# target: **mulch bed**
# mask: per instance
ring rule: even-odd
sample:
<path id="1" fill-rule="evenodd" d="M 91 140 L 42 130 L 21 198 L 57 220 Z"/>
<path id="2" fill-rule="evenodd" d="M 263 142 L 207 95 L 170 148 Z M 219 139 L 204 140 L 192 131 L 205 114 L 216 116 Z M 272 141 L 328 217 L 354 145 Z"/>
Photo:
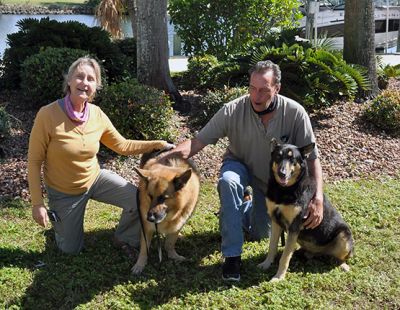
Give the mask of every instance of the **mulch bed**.
<path id="1" fill-rule="evenodd" d="M 369 124 L 364 122 L 362 117 L 365 105 L 352 102 L 344 102 L 310 115 L 317 139 L 325 182 L 334 182 L 346 179 L 375 178 L 383 176 L 399 177 L 400 158 L 399 154 L 400 137 L 393 137 Z M 0 140 L 4 155 L 0 162 L 0 200 L 5 198 L 29 200 L 29 196 L 27 180 L 27 156 L 29 133 L 34 119 L 35 111 L 26 111 L 17 104 L 18 100 L 12 96 L 7 96 L 3 94 L 0 98 L 0 105 L 5 105 L 8 112 L 15 118 L 13 122 L 15 127 L 12 131 L 12 137 L 4 141 Z M 209 145 L 193 158 L 198 167 L 203 179 L 216 181 L 221 163 L 221 158 L 227 142 L 223 140 L 215 145 Z M 138 166 L 139 158 L 132 156 L 124 159 L 113 157 L 107 153 L 101 152 L 98 156 L 103 168 L 115 171 L 130 181 L 136 183 L 138 178 L 131 167 Z M 193 132 L 187 125 L 188 116 L 176 115 L 176 125 L 180 132 L 177 143 L 193 136 Z M 400 89 L 400 82 L 392 79 L 388 88 Z"/>

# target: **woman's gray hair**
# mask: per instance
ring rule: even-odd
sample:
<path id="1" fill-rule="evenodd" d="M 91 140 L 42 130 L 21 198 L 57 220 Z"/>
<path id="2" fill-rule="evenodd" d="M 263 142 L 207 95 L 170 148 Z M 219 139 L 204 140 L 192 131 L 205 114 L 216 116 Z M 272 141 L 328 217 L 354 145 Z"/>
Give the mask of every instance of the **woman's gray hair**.
<path id="1" fill-rule="evenodd" d="M 72 77 L 72 76 L 77 68 L 84 65 L 88 65 L 92 67 L 94 69 L 96 80 L 96 90 L 102 89 L 102 85 L 101 72 L 100 66 L 96 60 L 88 56 L 84 56 L 84 57 L 79 58 L 71 64 L 66 75 L 64 75 L 63 90 L 64 94 L 66 95 L 70 93 L 70 88 L 68 84 L 68 82 Z"/>
<path id="2" fill-rule="evenodd" d="M 281 81 L 281 71 L 278 65 L 269 60 L 265 60 L 267 61 L 260 61 L 255 64 L 249 71 L 249 73 L 250 77 L 253 73 L 264 73 L 268 71 L 272 71 L 275 79 L 275 83 L 276 85 L 280 85 Z"/>

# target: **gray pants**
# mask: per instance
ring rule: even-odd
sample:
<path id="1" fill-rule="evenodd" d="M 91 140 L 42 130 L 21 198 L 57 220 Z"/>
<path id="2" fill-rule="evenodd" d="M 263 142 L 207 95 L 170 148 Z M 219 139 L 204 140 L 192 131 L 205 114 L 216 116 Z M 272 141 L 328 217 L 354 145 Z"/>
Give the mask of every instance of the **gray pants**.
<path id="1" fill-rule="evenodd" d="M 80 195 L 71 195 L 59 192 L 49 187 L 47 189 L 50 209 L 55 211 L 60 218 L 60 222 L 52 222 L 55 233 L 55 237 L 57 245 L 63 252 L 74 254 L 78 253 L 82 250 L 84 243 L 84 232 L 83 228 L 85 208 L 90 198 L 97 201 L 117 206 L 123 209 L 121 217 L 116 231 L 115 236 L 119 241 L 128 243 L 132 246 L 139 247 L 140 243 L 140 223 L 136 200 L 137 188 L 120 176 L 113 172 L 102 169 L 97 179 L 88 191 Z"/>

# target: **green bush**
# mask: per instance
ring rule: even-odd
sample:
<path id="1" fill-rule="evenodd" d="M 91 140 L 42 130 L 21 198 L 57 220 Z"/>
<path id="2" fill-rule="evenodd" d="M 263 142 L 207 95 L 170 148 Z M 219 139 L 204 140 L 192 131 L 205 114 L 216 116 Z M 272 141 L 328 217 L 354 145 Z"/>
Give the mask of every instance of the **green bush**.
<path id="1" fill-rule="evenodd" d="M 115 80 L 122 80 L 122 78 L 136 78 L 137 74 L 137 46 L 136 39 L 132 38 L 126 38 L 114 41 L 114 43 L 118 48 L 124 56 L 122 67 L 123 72 Z"/>
<path id="2" fill-rule="evenodd" d="M 372 101 L 365 111 L 365 115 L 368 121 L 369 121 L 377 127 L 384 130 L 389 133 L 393 134 L 398 135 L 400 134 L 400 91 L 394 90 L 385 90 Z"/>
<path id="3" fill-rule="evenodd" d="M 221 89 L 226 86 L 231 87 L 236 87 L 246 85 L 248 84 L 248 77 L 247 75 L 250 63 L 241 61 L 240 59 L 233 57 L 226 61 L 219 62 L 217 58 L 211 55 L 204 55 L 202 56 L 195 56 L 190 58 L 188 64 L 188 70 L 183 73 L 183 75 L 175 77 L 179 85 L 180 85 L 185 89 L 195 89 L 199 90 L 214 89 Z"/>
<path id="4" fill-rule="evenodd" d="M 199 107 L 199 112 L 195 114 L 192 120 L 192 124 L 196 126 L 203 127 L 212 117 L 224 104 L 229 102 L 247 93 L 249 88 L 245 87 L 230 88 L 226 87 L 221 90 L 210 91 L 204 96 L 200 102 Z"/>
<path id="5" fill-rule="evenodd" d="M 104 88 L 96 98 L 96 102 L 108 116 L 114 125 L 123 136 L 130 139 L 145 140 L 161 139 L 168 140 L 173 140 L 174 136 L 172 120 L 173 114 L 172 104 L 166 95 L 156 89 L 139 84 L 136 79 L 132 79 L 112 84 Z"/>
<path id="6" fill-rule="evenodd" d="M 185 75 L 186 83 L 191 86 L 193 86 L 188 88 L 201 89 L 205 89 L 209 87 L 210 81 L 212 79 L 211 72 L 212 68 L 218 65 L 218 61 L 216 57 L 211 55 L 204 55 L 202 56 L 194 56 L 189 59 L 188 64 L 188 69 Z"/>
<path id="7" fill-rule="evenodd" d="M 4 107 L 0 106 L 0 141 L 10 136 L 11 124 L 10 120 L 10 116 L 6 111 Z"/>
<path id="8" fill-rule="evenodd" d="M 112 81 L 117 80 L 124 72 L 125 66 L 129 61 L 125 55 L 121 52 L 117 44 L 112 43 L 109 33 L 99 27 L 89 27 L 81 23 L 75 21 L 59 22 L 45 18 L 39 20 L 29 18 L 20 20 L 17 24 L 20 31 L 7 35 L 7 42 L 9 46 L 5 51 L 3 57 L 4 73 L 1 81 L 2 87 L 12 89 L 20 86 L 20 72 L 23 61 L 27 58 L 37 53 L 45 47 L 61 47 L 85 50 L 96 56 L 103 63 L 108 80 Z"/>
<path id="9" fill-rule="evenodd" d="M 62 88 L 64 77 L 68 70 L 70 65 L 77 59 L 88 54 L 88 52 L 83 50 L 64 48 L 48 48 L 38 53 L 29 57 L 24 61 L 21 67 L 21 88 L 23 96 L 26 101 L 30 103 L 32 108 L 38 108 L 51 102 L 63 97 L 63 92 Z"/>

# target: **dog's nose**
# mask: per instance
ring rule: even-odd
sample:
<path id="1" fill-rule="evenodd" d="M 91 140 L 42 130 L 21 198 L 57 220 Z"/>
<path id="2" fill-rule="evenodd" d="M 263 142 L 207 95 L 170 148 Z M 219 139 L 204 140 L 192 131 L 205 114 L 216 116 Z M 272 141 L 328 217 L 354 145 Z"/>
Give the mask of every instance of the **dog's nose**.
<path id="1" fill-rule="evenodd" d="M 152 212 L 148 212 L 147 216 L 147 220 L 150 222 L 155 222 L 156 220 L 155 215 L 156 214 Z"/>

